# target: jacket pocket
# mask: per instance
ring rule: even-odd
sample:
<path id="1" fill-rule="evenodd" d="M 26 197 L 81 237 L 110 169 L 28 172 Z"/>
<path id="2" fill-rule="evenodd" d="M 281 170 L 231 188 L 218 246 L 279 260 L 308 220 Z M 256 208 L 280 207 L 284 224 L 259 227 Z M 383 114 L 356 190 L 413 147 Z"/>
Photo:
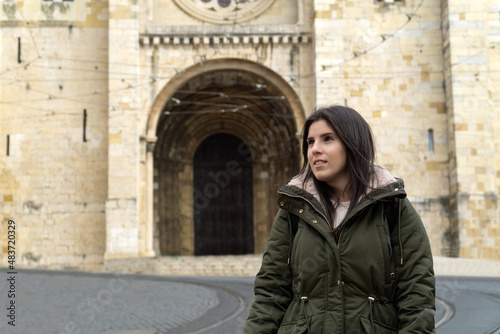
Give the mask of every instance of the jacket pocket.
<path id="1" fill-rule="evenodd" d="M 297 248 L 298 249 L 297 245 L 300 241 L 300 238 L 303 231 L 303 226 L 300 222 L 300 218 L 299 221 L 299 222 L 296 234 L 295 234 L 292 245 L 292 248 L 290 252 L 290 263 L 293 270 L 294 268 L 297 270 L 299 268 L 296 268 L 295 263 L 293 260 L 296 259 Z"/>
<path id="2" fill-rule="evenodd" d="M 373 328 L 376 332 L 372 333 L 372 326 L 370 318 L 359 314 L 362 331 L 362 333 L 369 334 L 397 334 L 398 330 L 388 325 L 384 324 L 379 321 L 375 320 L 373 320 Z"/>
<path id="3" fill-rule="evenodd" d="M 289 322 L 279 327 L 277 334 L 307 334 L 309 326 L 312 322 L 312 316 L 310 316 L 309 319 L 309 325 L 305 318 L 300 319 L 296 322 Z"/>
<path id="4" fill-rule="evenodd" d="M 377 230 L 379 235 L 380 246 L 382 251 L 384 270 L 384 283 L 382 287 L 383 295 L 387 298 L 392 300 L 394 298 L 395 286 L 395 270 L 394 255 L 391 242 L 391 238 L 386 232 L 388 226 L 377 226 Z"/>
<path id="5" fill-rule="evenodd" d="M 393 253 L 390 236 L 386 232 L 387 226 L 377 226 L 377 230 L 379 237 L 380 247 L 382 251 L 383 257 L 383 262 L 385 274 L 385 285 L 391 282 L 391 274 L 394 269 L 393 257 Z"/>

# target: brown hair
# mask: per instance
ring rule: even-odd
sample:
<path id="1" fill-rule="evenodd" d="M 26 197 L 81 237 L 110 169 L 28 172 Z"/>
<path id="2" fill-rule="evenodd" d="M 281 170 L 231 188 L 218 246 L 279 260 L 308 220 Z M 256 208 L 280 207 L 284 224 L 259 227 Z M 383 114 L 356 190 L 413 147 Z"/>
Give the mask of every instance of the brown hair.
<path id="1" fill-rule="evenodd" d="M 340 140 L 345 145 L 346 155 L 346 167 L 349 173 L 349 180 L 346 189 L 351 192 L 351 198 L 348 213 L 353 209 L 371 186 L 371 179 L 374 172 L 374 160 L 375 154 L 372 135 L 370 127 L 361 115 L 353 109 L 342 106 L 330 106 L 317 109 L 314 113 L 307 118 L 303 129 L 302 148 L 303 160 L 304 162 L 300 174 L 305 174 L 304 185 L 310 177 L 312 178 L 326 212 L 331 228 L 335 217 L 335 212 L 339 202 L 341 194 L 338 190 L 331 187 L 324 181 L 319 181 L 314 175 L 309 164 L 307 155 L 308 151 L 308 145 L 307 138 L 311 124 L 317 121 L 324 120 L 333 129 Z"/>

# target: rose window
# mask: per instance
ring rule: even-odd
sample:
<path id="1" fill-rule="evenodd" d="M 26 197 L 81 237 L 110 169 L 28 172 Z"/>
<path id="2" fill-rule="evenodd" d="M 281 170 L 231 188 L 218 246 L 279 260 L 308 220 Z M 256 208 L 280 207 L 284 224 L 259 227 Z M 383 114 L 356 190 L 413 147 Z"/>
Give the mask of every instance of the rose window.
<path id="1" fill-rule="evenodd" d="M 183 10 L 190 15 L 203 21 L 215 24 L 234 24 L 234 22 L 243 22 L 257 17 L 265 12 L 276 0 L 174 0 L 175 3 Z"/>

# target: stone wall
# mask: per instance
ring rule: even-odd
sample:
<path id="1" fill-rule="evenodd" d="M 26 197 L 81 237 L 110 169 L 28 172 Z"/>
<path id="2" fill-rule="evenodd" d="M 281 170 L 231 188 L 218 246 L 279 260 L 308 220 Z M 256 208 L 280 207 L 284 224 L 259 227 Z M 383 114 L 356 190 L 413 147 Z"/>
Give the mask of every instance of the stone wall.
<path id="1" fill-rule="evenodd" d="M 443 4 L 443 31 L 445 63 L 445 84 L 447 103 L 450 166 L 450 182 L 451 234 L 458 239 L 453 248 L 453 255 L 465 257 L 500 258 L 500 229 L 498 211 L 498 157 L 500 153 L 497 139 L 499 106 L 498 101 L 498 72 L 499 56 L 498 52 L 500 31 L 498 1 L 479 1 L 465 4 L 460 1 L 450 0 Z"/>
<path id="2" fill-rule="evenodd" d="M 449 246 L 444 234 L 449 224 L 447 217 L 448 175 L 447 133 L 445 99 L 443 87 L 443 67 L 440 6 L 440 0 L 426 1 L 420 6 L 421 1 L 409 1 L 392 3 L 357 1 L 315 1 L 316 17 L 315 24 L 317 104 L 345 104 L 359 111 L 371 125 L 376 143 L 378 163 L 386 166 L 393 175 L 404 179 L 408 195 L 420 213 L 428 231 L 435 254 L 445 254 Z M 434 136 L 433 151 L 429 147 L 429 129 Z"/>
<path id="3" fill-rule="evenodd" d="M 107 17 L 99 1 L 93 1 L 89 12 L 81 2 L 54 4 L 56 8 L 44 8 L 51 3 L 33 1 L 4 2 L 1 20 L 1 69 L 0 144 L 2 148 L 0 161 L 0 234 L 6 236 L 8 218 L 16 221 L 16 261 L 21 264 L 48 267 L 79 267 L 96 268 L 102 262 L 105 248 L 105 221 L 104 205 L 107 194 L 107 110 L 108 92 Z M 6 243 L 2 243 L 2 266 L 6 265 Z M 9 6 L 16 7 L 13 13 L 8 10 Z M 84 131 L 84 112 L 87 116 Z M 7 153 L 7 136 L 10 142 Z"/>

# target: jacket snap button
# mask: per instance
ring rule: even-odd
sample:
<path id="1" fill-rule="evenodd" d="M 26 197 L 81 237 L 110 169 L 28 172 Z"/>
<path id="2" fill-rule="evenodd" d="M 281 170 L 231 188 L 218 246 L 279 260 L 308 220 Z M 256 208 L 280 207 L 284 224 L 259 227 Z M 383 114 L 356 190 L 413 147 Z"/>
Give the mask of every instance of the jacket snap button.
<path id="1" fill-rule="evenodd" d="M 284 206 L 284 202 L 280 202 L 280 206 Z"/>
<path id="2" fill-rule="evenodd" d="M 300 208 L 299 213 L 303 213 L 303 211 L 305 210 L 301 209 Z"/>
<path id="3" fill-rule="evenodd" d="M 315 220 L 311 221 L 315 224 L 317 223 L 317 220 Z"/>
<path id="4" fill-rule="evenodd" d="M 342 281 L 341 285 L 344 286 L 344 282 Z"/>
<path id="5" fill-rule="evenodd" d="M 400 188 L 395 188 L 394 192 L 395 191 L 398 191 L 399 189 Z"/>

